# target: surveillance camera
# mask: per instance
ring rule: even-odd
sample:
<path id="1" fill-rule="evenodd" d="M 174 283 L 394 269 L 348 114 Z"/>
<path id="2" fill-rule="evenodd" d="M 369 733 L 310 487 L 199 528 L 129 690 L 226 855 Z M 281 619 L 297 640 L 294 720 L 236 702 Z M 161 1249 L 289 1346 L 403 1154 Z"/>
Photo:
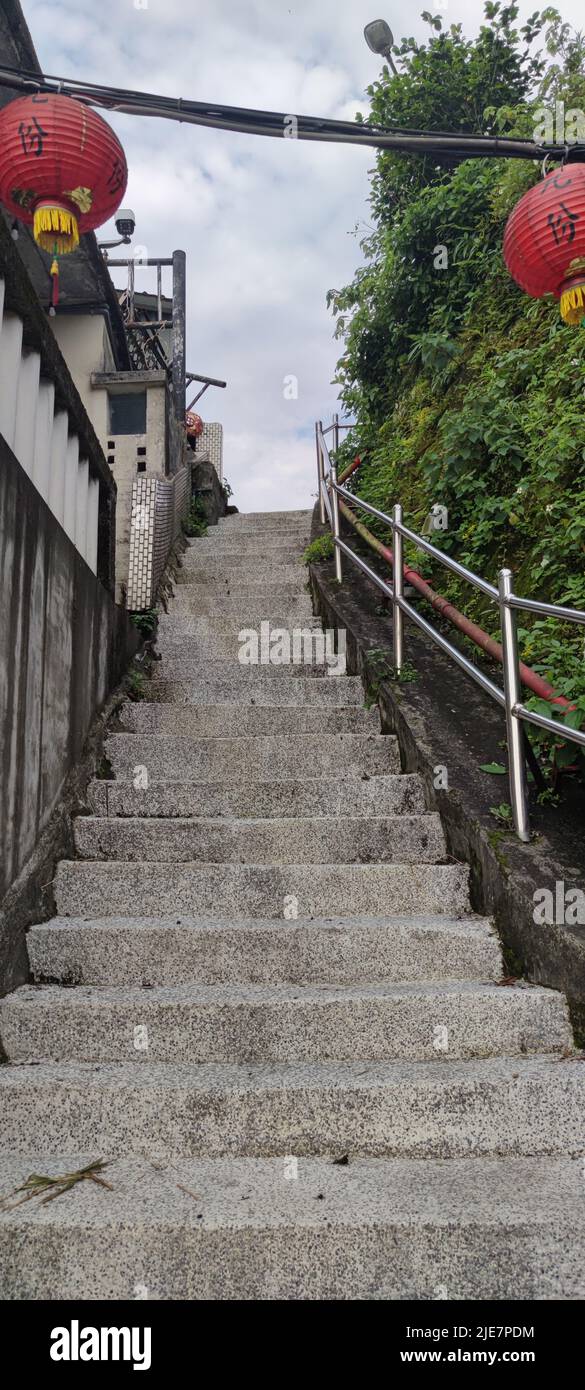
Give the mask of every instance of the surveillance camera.
<path id="1" fill-rule="evenodd" d="M 118 234 L 122 237 L 129 239 L 134 233 L 136 221 L 134 213 L 131 209 L 124 208 L 119 210 L 115 219 L 115 223 Z"/>

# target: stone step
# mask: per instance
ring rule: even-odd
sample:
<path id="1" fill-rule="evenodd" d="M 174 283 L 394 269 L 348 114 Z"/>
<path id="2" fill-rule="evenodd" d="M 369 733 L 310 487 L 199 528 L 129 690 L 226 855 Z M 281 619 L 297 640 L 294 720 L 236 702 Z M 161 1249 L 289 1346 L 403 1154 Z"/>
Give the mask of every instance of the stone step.
<path id="1" fill-rule="evenodd" d="M 166 1159 L 237 1156 L 354 1157 L 367 1155 L 420 1160 L 582 1154 L 585 1069 L 580 1061 L 546 1056 L 535 1059 L 500 1058 L 465 1062 L 366 1062 L 253 1065 L 116 1064 L 60 1063 L 1 1067 L 0 1074 L 4 1152 L 35 1152 L 44 1147 L 64 1157 L 82 1150 L 110 1159 L 131 1154 Z"/>
<path id="2" fill-rule="evenodd" d="M 299 665 L 294 663 L 261 665 L 240 663 L 237 658 L 225 659 L 215 659 L 184 657 L 164 657 L 154 668 L 149 690 L 157 699 L 157 686 L 160 681 L 178 681 L 190 683 L 204 679 L 218 681 L 225 686 L 230 685 L 237 690 L 253 689 L 261 680 L 264 690 L 270 681 L 276 699 L 277 689 L 273 682 L 290 681 L 306 681 L 310 679 L 326 679 L 333 683 L 343 682 L 346 677 L 342 668 L 336 676 L 335 653 L 331 659 L 331 666 L 321 659 L 314 659 L 315 654 L 307 651 L 308 660 Z"/>
<path id="3" fill-rule="evenodd" d="M 254 586 L 235 583 L 221 586 L 214 583 L 207 584 L 194 581 L 178 585 L 172 601 L 172 614 L 181 622 L 185 616 L 207 617 L 221 622 L 234 617 L 239 628 L 245 626 L 258 627 L 262 621 L 270 620 L 272 626 L 276 625 L 276 614 L 282 614 L 278 626 L 304 626 L 307 619 L 314 616 L 310 595 L 297 583 L 263 586 L 258 584 Z"/>
<path id="4" fill-rule="evenodd" d="M 238 633 L 243 628 L 260 629 L 260 623 L 266 617 L 257 610 L 244 611 L 243 620 L 239 621 L 236 613 L 232 614 L 220 610 L 201 615 L 178 613 L 174 601 L 168 613 L 160 613 L 156 645 L 159 650 L 180 647 L 183 651 L 185 643 L 191 640 L 203 642 L 206 638 L 235 644 L 238 640 Z M 303 618 L 293 617 L 292 622 L 286 613 L 271 620 L 271 629 L 278 628 L 292 632 L 299 627 L 320 632 L 322 628 L 321 620 L 312 614 L 310 599 L 307 595 L 304 601 L 305 612 Z"/>
<path id="5" fill-rule="evenodd" d="M 379 728 L 379 719 L 371 712 L 353 707 L 327 707 L 323 704 L 294 704 L 292 700 L 282 706 L 241 702 L 237 704 L 143 704 L 132 706 L 132 715 L 123 710 L 121 717 L 122 725 L 133 732 L 144 734 L 173 734 L 187 738 L 201 738 L 224 737 L 229 730 L 236 728 L 245 721 L 246 736 L 298 736 L 303 732 L 314 737 L 322 731 L 328 734 L 360 734 L 375 733 Z"/>
<path id="6" fill-rule="evenodd" d="M 270 536 L 272 544 L 268 545 L 263 538 L 260 542 L 256 536 L 243 541 L 238 537 L 214 537 L 210 535 L 195 539 L 180 557 L 181 565 L 187 567 L 204 565 L 216 561 L 225 562 L 228 568 L 241 565 L 249 565 L 258 568 L 267 563 L 271 567 L 284 564 L 297 564 L 302 561 L 308 542 L 308 533 L 286 534 L 271 531 Z"/>
<path id="7" fill-rule="evenodd" d="M 76 853 L 84 860 L 117 860 L 183 863 L 203 862 L 217 864 L 360 864 L 367 863 L 434 864 L 446 858 L 446 847 L 439 814 L 427 813 L 422 815 L 379 818 L 271 818 L 254 820 L 194 818 L 127 818 L 79 816 L 74 819 L 74 840 Z"/>
<path id="8" fill-rule="evenodd" d="M 457 917 L 469 913 L 467 865 L 252 865 L 184 864 L 180 867 L 169 864 L 63 860 L 57 868 L 55 880 L 55 905 L 58 915 L 95 917 L 101 915 L 205 914 L 216 920 L 230 915 L 236 922 L 246 918 L 289 917 L 295 912 L 300 916 L 350 916 L 364 914 L 386 917 L 390 908 L 394 914 L 425 915 L 439 913 Z"/>
<path id="9" fill-rule="evenodd" d="M 392 1060 L 411 1061 L 451 1060 L 567 1050 L 573 1046 L 565 997 L 542 988 L 456 982 L 423 984 L 332 986 L 189 985 L 162 987 L 23 986 L 0 1001 L 0 1036 L 8 1060 L 16 1063 L 54 1061 L 176 1062 L 190 1064 Z"/>
<path id="10" fill-rule="evenodd" d="M 313 514 L 312 510 L 307 510 L 280 511 L 261 513 L 237 513 L 219 520 L 217 529 L 219 533 L 256 531 L 261 532 L 267 532 L 274 528 L 278 529 L 299 527 L 311 529 Z"/>
<path id="11" fill-rule="evenodd" d="M 194 781 L 151 781 L 146 788 L 134 787 L 131 782 L 95 780 L 88 787 L 88 807 L 97 815 L 128 816 L 229 816 L 248 818 L 291 815 L 319 816 L 395 815 L 422 812 L 426 809 L 423 785 L 417 774 L 390 774 L 361 780 L 357 778 L 334 779 L 310 778 L 300 781 L 198 783 Z"/>
<path id="12" fill-rule="evenodd" d="M 88 1182 L 79 1183 L 47 1206 L 34 1199 L 0 1214 L 0 1298 L 11 1300 L 134 1300 L 138 1297 L 167 1301 L 334 1300 L 581 1300 L 585 1295 L 585 1213 L 581 1162 L 563 1158 L 404 1160 L 365 1158 L 343 1165 L 320 1159 L 177 1159 L 164 1168 L 144 1159 L 118 1159 L 106 1171 L 110 1189 Z M 48 1156 L 46 1148 L 24 1157 L 6 1157 L 0 1167 L 0 1191 L 14 1195 L 32 1171 L 57 1176 L 96 1159 L 95 1150 L 79 1151 L 65 1162 Z"/>
<path id="13" fill-rule="evenodd" d="M 246 651 L 250 651 L 249 632 L 259 632 L 259 628 L 233 625 L 229 632 L 208 630 L 200 635 L 189 633 L 170 636 L 159 634 L 156 641 L 157 652 L 164 659 L 198 658 L 203 664 L 206 660 L 230 659 L 239 662 L 240 652 L 246 642 Z M 284 633 L 292 656 L 298 648 L 302 657 L 304 650 L 308 653 L 321 647 L 324 655 L 333 648 L 325 646 L 325 639 L 321 626 L 314 621 L 295 628 L 279 628 L 271 623 L 271 634 L 275 632 Z M 270 646 L 263 665 L 275 664 L 275 654 L 270 661 Z M 259 655 L 262 656 L 262 649 L 259 641 Z M 260 671 L 264 668 L 261 662 Z"/>
<path id="14" fill-rule="evenodd" d="M 476 918 L 453 920 L 441 917 L 322 919 L 232 922 L 228 920 L 215 922 L 175 917 L 167 918 L 113 918 L 94 921 L 58 918 L 30 928 L 26 939 L 33 978 L 39 983 L 110 985 L 246 984 L 341 984 L 449 979 L 495 981 L 503 974 L 498 938 L 485 920 Z"/>
<path id="15" fill-rule="evenodd" d="M 144 702 L 127 703 L 121 715 L 126 728 L 145 730 L 169 726 L 179 733 L 177 706 L 183 707 L 184 728 L 197 726 L 198 718 L 205 719 L 212 708 L 220 710 L 225 725 L 226 718 L 238 722 L 244 705 L 247 733 L 252 732 L 248 722 L 251 707 L 295 718 L 304 713 L 313 713 L 319 720 L 315 731 L 342 732 L 379 731 L 380 722 L 377 708 L 367 711 L 364 705 L 364 691 L 360 680 L 312 676 L 281 677 L 276 688 L 270 676 L 256 675 L 240 681 L 236 672 L 236 679 L 212 677 L 193 681 L 158 680 L 147 686 L 148 697 Z M 331 723 L 336 715 L 353 715 L 355 728 L 332 728 Z M 227 728 L 234 728 L 234 723 L 230 722 Z"/>
<path id="16" fill-rule="evenodd" d="M 196 551 L 188 551 L 185 555 L 182 567 L 177 572 L 177 585 L 198 585 L 217 589 L 218 593 L 241 587 L 264 591 L 269 599 L 274 583 L 281 588 L 287 583 L 301 593 L 307 581 L 307 569 L 303 566 L 301 557 L 274 561 L 264 556 L 255 557 L 234 555 L 199 557 Z"/>
<path id="17" fill-rule="evenodd" d="M 283 737 L 264 735 L 201 739 L 159 735 L 137 735 L 120 733 L 111 735 L 106 741 L 105 752 L 117 777 L 136 780 L 137 768 L 146 768 L 149 780 L 241 781 L 298 780 L 305 776 L 347 778 L 392 773 L 401 770 L 397 742 L 393 736 L 376 734 L 327 734 Z"/>
<path id="18" fill-rule="evenodd" d="M 254 555 L 259 561 L 266 553 L 279 557 L 294 549 L 298 553 L 308 546 L 310 538 L 310 524 L 306 523 L 294 528 L 273 528 L 260 532 L 241 528 L 237 531 L 225 529 L 220 532 L 210 529 L 206 535 L 189 541 L 189 550 L 197 551 L 202 555 L 239 553 Z"/>

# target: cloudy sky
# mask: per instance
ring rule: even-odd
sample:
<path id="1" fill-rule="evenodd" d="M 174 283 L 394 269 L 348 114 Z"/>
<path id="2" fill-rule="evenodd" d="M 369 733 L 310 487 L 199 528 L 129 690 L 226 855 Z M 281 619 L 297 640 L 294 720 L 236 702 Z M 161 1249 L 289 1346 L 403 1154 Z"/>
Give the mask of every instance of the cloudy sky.
<path id="1" fill-rule="evenodd" d="M 110 118 L 127 152 L 130 177 L 126 201 L 138 217 L 135 241 L 153 255 L 168 255 L 175 246 L 186 249 L 188 270 L 188 370 L 228 380 L 227 391 L 208 390 L 201 407 L 205 418 L 223 421 L 225 471 L 241 511 L 309 507 L 315 490 L 314 420 L 329 419 L 338 402 L 331 381 L 339 352 L 324 299 L 328 290 L 348 283 L 361 256 L 353 229 L 368 227 L 368 170 L 374 161 L 373 151 L 227 133 L 161 121 L 119 116 Z M 45 72 L 201 100 L 346 119 L 367 108 L 363 90 L 378 71 L 378 61 L 362 38 L 364 23 L 380 14 L 389 21 L 397 38 L 408 32 L 420 37 L 430 32 L 413 7 L 377 0 L 94 0 L 23 0 L 24 13 Z M 483 13 L 482 0 L 437 0 L 428 8 L 476 33 Z M 558 0 L 564 19 L 582 24 L 582 0 Z M 155 288 L 145 268 L 136 274 L 139 287 Z M 291 376 L 299 381 L 296 400 L 284 383 Z M 536 9 L 537 0 L 521 6 L 523 17 Z"/>

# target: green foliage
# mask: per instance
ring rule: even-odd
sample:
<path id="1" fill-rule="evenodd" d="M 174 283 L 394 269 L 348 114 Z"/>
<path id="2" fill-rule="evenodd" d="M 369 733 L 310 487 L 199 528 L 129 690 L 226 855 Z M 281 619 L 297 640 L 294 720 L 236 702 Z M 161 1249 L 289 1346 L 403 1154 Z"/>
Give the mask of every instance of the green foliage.
<path id="1" fill-rule="evenodd" d="M 513 814 L 511 806 L 507 803 L 502 803 L 497 806 L 490 807 L 490 814 L 496 819 L 500 825 L 511 828 L 513 827 Z"/>
<path id="2" fill-rule="evenodd" d="M 153 608 L 146 611 L 130 613 L 131 620 L 141 634 L 143 638 L 147 638 L 151 637 L 156 628 L 158 616 L 157 610 Z"/>
<path id="3" fill-rule="evenodd" d="M 185 535 L 189 538 L 203 536 L 207 533 L 208 525 L 204 509 L 200 500 L 196 499 L 192 501 L 188 514 L 183 521 L 183 530 Z"/>
<path id="4" fill-rule="evenodd" d="M 330 560 L 334 554 L 334 546 L 331 534 L 328 533 L 313 540 L 305 550 L 303 554 L 303 563 L 308 566 L 313 563 L 318 563 Z"/>
<path id="5" fill-rule="evenodd" d="M 470 160 L 455 164 L 445 157 L 415 156 L 381 151 L 372 178 L 373 227 L 361 241 L 363 260 L 351 285 L 328 296 L 343 349 L 336 377 L 346 409 L 358 422 L 340 447 L 338 465 L 341 470 L 359 451 L 365 460 L 347 486 L 386 513 L 400 500 L 408 524 L 420 531 L 434 503 L 448 507 L 449 529 L 434 542 L 493 583 L 501 566 L 513 568 L 517 593 L 585 609 L 585 331 L 563 325 L 555 300 L 530 300 L 510 279 L 500 253 L 505 221 L 519 197 L 540 175 L 530 161 Z M 544 107 L 562 99 L 568 107 L 585 107 L 585 36 L 574 33 L 551 8 L 536 13 L 517 30 L 518 6 L 487 3 L 479 38 L 466 41 L 458 24 L 443 31 L 440 17 L 425 13 L 432 30 L 426 45 L 407 38 L 394 48 L 398 76 L 385 68 L 370 89 L 368 122 L 424 129 L 531 135 Z M 568 717 L 576 727 L 585 724 L 585 673 L 582 629 L 522 614 L 521 657 L 576 706 Z M 407 559 L 471 617 L 498 639 L 498 614 L 489 600 L 407 545 Z M 555 767 L 572 766 L 580 759 L 577 747 L 532 728 L 535 745 L 552 751 Z M 385 525 L 367 517 L 369 527 L 387 541 Z"/>
<path id="6" fill-rule="evenodd" d="M 147 689 L 145 676 L 142 672 L 132 667 L 127 676 L 125 682 L 126 693 L 131 701 L 138 702 L 146 698 Z"/>

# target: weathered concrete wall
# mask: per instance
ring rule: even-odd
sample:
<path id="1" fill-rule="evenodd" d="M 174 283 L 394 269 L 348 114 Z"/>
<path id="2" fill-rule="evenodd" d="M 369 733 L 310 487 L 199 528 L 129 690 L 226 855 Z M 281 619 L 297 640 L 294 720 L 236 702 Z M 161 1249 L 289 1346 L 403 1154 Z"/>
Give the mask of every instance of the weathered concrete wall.
<path id="1" fill-rule="evenodd" d="M 2 592 L 0 615 L 0 903 L 28 861 L 58 801 L 69 770 L 80 757 L 94 715 L 101 708 L 139 643 L 136 630 L 83 560 L 12 453 L 0 437 L 0 569 Z M 0 983 L 10 972 L 17 945 L 11 927 L 0 919 Z"/>
<path id="2" fill-rule="evenodd" d="M 227 506 L 225 494 L 216 470 L 212 462 L 208 458 L 200 459 L 195 453 L 191 477 L 192 497 L 199 502 L 209 525 L 216 525 L 219 519 L 226 514 Z"/>
<path id="3" fill-rule="evenodd" d="M 63 313 L 52 320 L 51 326 L 81 399 L 104 451 L 107 452 L 107 398 L 105 392 L 96 393 L 92 388 L 91 379 L 93 373 L 114 372 L 115 364 L 104 318 L 98 314 L 74 314 L 68 315 Z"/>

